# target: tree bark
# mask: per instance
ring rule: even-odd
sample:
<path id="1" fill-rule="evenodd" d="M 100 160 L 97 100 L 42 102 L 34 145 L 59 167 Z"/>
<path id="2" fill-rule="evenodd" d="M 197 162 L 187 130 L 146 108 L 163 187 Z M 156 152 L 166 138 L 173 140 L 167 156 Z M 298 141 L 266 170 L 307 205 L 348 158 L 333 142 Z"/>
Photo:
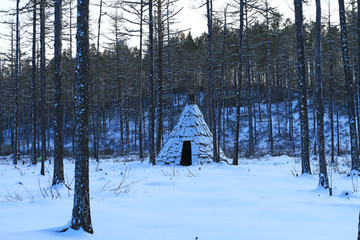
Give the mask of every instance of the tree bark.
<path id="1" fill-rule="evenodd" d="M 219 162 L 220 160 L 218 154 L 217 148 L 216 121 L 215 107 L 214 86 L 213 68 L 212 49 L 212 0 L 206 0 L 207 15 L 208 37 L 208 69 L 209 73 L 208 77 L 209 87 L 209 97 L 210 117 L 209 115 L 210 122 L 210 126 L 213 136 L 213 161 L 215 162 Z"/>
<path id="2" fill-rule="evenodd" d="M 46 73 L 45 64 L 46 57 L 45 52 L 45 0 L 41 0 L 40 7 L 40 68 L 41 90 L 41 144 L 41 175 L 45 175 L 45 165 L 44 163 L 46 159 L 46 117 L 46 88 L 45 71 Z"/>
<path id="3" fill-rule="evenodd" d="M 149 51 L 149 104 L 149 145 L 150 163 L 154 165 L 156 164 L 155 155 L 154 129 L 155 125 L 155 115 L 154 86 L 153 73 L 154 75 L 153 62 L 153 17 L 152 13 L 153 5 L 152 0 L 149 0 L 149 47 L 148 45 Z"/>
<path id="4" fill-rule="evenodd" d="M 55 13 L 54 26 L 55 30 L 54 49 L 54 96 L 55 104 L 54 111 L 55 109 L 54 130 L 54 164 L 53 185 L 64 183 L 63 155 L 63 125 L 62 90 L 62 63 L 61 65 L 62 57 L 62 0 L 55 0 Z"/>
<path id="5" fill-rule="evenodd" d="M 358 91 L 357 96 L 358 94 L 357 101 L 359 104 L 360 92 L 360 0 L 357 0 L 357 55 L 357 63 L 358 63 L 357 67 L 358 71 L 357 78 L 357 87 Z M 360 144 L 360 108 L 358 105 L 357 115 L 358 119 L 358 140 L 359 138 L 358 144 Z"/>
<path id="6" fill-rule="evenodd" d="M 219 86 L 218 101 L 217 108 L 218 106 L 217 121 L 218 125 L 217 140 L 218 144 L 217 145 L 217 152 L 220 153 L 220 150 L 221 136 L 224 136 L 223 129 L 222 115 L 223 101 L 223 95 L 225 79 L 225 70 L 226 66 L 225 59 L 226 48 L 227 28 L 227 7 L 226 7 L 223 12 L 224 16 L 224 20 L 223 33 L 222 41 L 221 62 L 221 74 Z M 223 146 L 223 149 L 225 149 L 225 146 Z"/>
<path id="7" fill-rule="evenodd" d="M 143 130 L 142 126 L 143 122 L 143 90 L 142 69 L 142 62 L 143 42 L 143 26 L 142 21 L 143 23 L 143 17 L 144 5 L 143 0 L 141 0 L 140 13 L 140 27 L 139 54 L 139 82 L 140 86 L 139 95 L 139 157 L 142 161 L 143 157 Z"/>
<path id="8" fill-rule="evenodd" d="M 156 154 L 160 153 L 161 148 L 163 129 L 163 99 L 162 101 L 163 95 L 163 50 L 164 30 L 162 16 L 162 0 L 157 0 L 157 42 L 158 40 L 157 46 L 158 50 L 157 63 L 157 84 L 156 89 L 157 95 L 156 93 L 157 99 L 157 118 L 156 125 L 157 123 L 156 132 Z"/>
<path id="9" fill-rule="evenodd" d="M 93 233 L 93 229 L 91 221 L 90 209 L 89 178 L 89 155 L 88 140 L 89 108 L 88 89 L 89 75 L 88 71 L 89 57 L 89 0 L 78 0 L 77 5 L 77 32 L 76 36 L 77 42 L 76 67 L 76 76 L 77 80 L 76 85 L 76 111 L 75 164 L 75 179 L 74 202 L 70 227 L 75 230 L 79 230 L 80 228 L 89 233 Z"/>
<path id="10" fill-rule="evenodd" d="M 271 89 L 271 77 L 270 70 L 271 64 L 270 43 L 270 39 L 269 18 L 269 5 L 267 0 L 266 1 L 266 18 L 267 38 L 267 71 L 266 76 L 267 96 L 267 111 L 268 131 L 268 144 L 270 148 L 270 153 L 273 154 L 274 152 L 273 130 L 272 121 L 272 116 Z"/>
<path id="11" fill-rule="evenodd" d="M 103 0 L 100 0 L 99 12 L 98 25 L 97 41 L 96 70 L 96 95 L 97 101 L 96 105 L 95 118 L 94 141 L 94 158 L 95 158 L 98 163 L 99 161 L 99 138 L 100 118 L 100 107 L 101 103 L 100 98 L 100 49 L 100 38 L 101 22 L 102 12 Z"/>
<path id="12" fill-rule="evenodd" d="M 311 174 L 309 154 L 309 132 L 308 119 L 307 96 L 307 85 L 305 69 L 305 57 L 304 44 L 303 21 L 302 0 L 294 0 L 295 10 L 295 23 L 296 27 L 297 47 L 298 69 L 298 73 L 299 95 L 300 113 L 300 118 L 301 150 L 302 174 Z"/>
<path id="13" fill-rule="evenodd" d="M 3 97 L 4 95 L 2 82 L 4 81 L 3 76 L 3 61 L 0 60 L 0 152 L 2 152 L 2 145 L 4 141 L 4 105 L 4 101 Z"/>
<path id="14" fill-rule="evenodd" d="M 321 47 L 321 5 L 320 0 L 316 0 L 316 104 L 317 134 L 318 153 L 319 161 L 319 169 L 320 167 L 319 176 L 319 183 L 318 185 L 324 188 L 328 188 L 329 187 L 327 170 L 327 166 L 325 156 L 325 147 L 324 124 L 324 107 L 322 97 L 322 76 Z"/>
<path id="15" fill-rule="evenodd" d="M 330 31 L 331 26 L 330 23 L 330 18 L 329 16 L 328 27 L 328 36 L 329 54 L 328 52 L 329 60 L 329 96 L 330 100 L 329 109 L 330 127 L 331 141 L 331 158 L 330 163 L 331 161 L 331 167 L 332 167 L 335 161 L 335 144 L 334 123 L 334 65 L 332 49 L 332 41 Z"/>
<path id="16" fill-rule="evenodd" d="M 36 73 L 37 69 L 36 64 L 36 31 L 37 7 L 37 0 L 33 0 L 33 26 L 32 47 L 32 105 L 33 109 L 32 116 L 32 131 L 33 135 L 32 142 L 32 163 L 33 165 L 37 164 L 37 146 L 36 142 L 37 138 L 37 113 L 38 109 L 37 108 L 37 94 Z"/>
<path id="17" fill-rule="evenodd" d="M 248 87 L 247 93 L 247 97 L 248 103 L 247 101 L 248 115 L 248 131 L 249 135 L 248 140 L 248 154 L 249 156 L 253 156 L 255 152 L 254 147 L 254 134 L 253 121 L 252 100 L 252 83 L 251 74 L 250 57 L 250 53 L 249 34 L 249 30 L 248 21 L 249 23 L 248 14 L 248 7 L 247 5 L 245 9 L 246 23 L 245 21 L 246 27 L 246 60 Z"/>
<path id="18" fill-rule="evenodd" d="M 240 0 L 239 25 L 240 23 L 239 32 L 239 43 L 238 49 L 239 47 L 238 58 L 238 75 L 236 93 L 236 126 L 235 130 L 234 151 L 233 165 L 238 165 L 239 146 L 239 142 L 240 120 L 240 113 L 241 99 L 242 77 L 243 64 L 242 59 L 243 36 L 243 32 L 244 20 L 243 22 L 244 14 L 244 6 L 243 0 Z"/>
<path id="19" fill-rule="evenodd" d="M 20 44 L 20 34 L 19 23 L 20 25 L 19 18 L 19 6 L 20 0 L 16 0 L 16 34 L 15 45 L 16 43 L 15 52 L 15 62 L 14 83 L 14 105 L 15 109 L 14 128 L 14 138 L 13 159 L 13 163 L 16 165 L 18 161 L 19 157 L 18 147 L 19 119 L 19 109 L 18 90 L 19 76 L 19 72 Z"/>
<path id="20" fill-rule="evenodd" d="M 351 149 L 351 170 L 358 171 L 360 170 L 359 161 L 358 140 L 357 135 L 355 113 L 353 84 L 353 80 L 349 58 L 348 45 L 347 41 L 346 22 L 344 0 L 339 0 L 339 13 L 340 17 L 341 39 L 342 51 L 345 77 L 347 97 L 348 113 L 350 133 Z"/>

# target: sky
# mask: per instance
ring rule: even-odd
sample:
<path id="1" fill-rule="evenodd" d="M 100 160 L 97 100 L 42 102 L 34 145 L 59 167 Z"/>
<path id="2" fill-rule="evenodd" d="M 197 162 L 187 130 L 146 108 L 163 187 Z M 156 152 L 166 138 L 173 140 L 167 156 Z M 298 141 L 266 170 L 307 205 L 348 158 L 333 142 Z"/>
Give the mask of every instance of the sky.
<path id="1" fill-rule="evenodd" d="M 180 0 L 177 4 L 177 9 L 184 8 L 178 15 L 177 20 L 178 23 L 176 27 L 178 29 L 189 29 L 195 38 L 207 30 L 206 19 L 206 7 L 198 8 L 198 6 L 205 0 Z M 293 4 L 293 0 L 269 0 L 270 6 L 276 7 L 283 15 L 286 18 L 294 19 Z M 325 0 L 321 0 L 322 6 L 322 13 L 324 17 L 328 15 L 328 5 L 330 1 L 332 18 L 335 23 L 338 19 L 338 4 L 337 0 Z M 309 19 L 315 20 L 315 0 L 308 0 L 308 4 L 304 4 L 304 15 Z M 7 10 L 15 7 L 16 4 L 15 0 L 1 0 L 0 10 Z M 221 11 L 230 0 L 214 0 L 214 10 Z M 3 52 L 9 48 L 9 42 L 2 40 L 0 40 L 0 52 Z M 91 7 L 90 14 L 96 19 L 99 11 L 97 7 Z M 0 25 L 0 33 L 3 34 L 9 31 L 7 26 Z M 103 19 L 103 29 L 110 25 L 109 20 Z M 137 45 L 138 40 L 133 40 L 128 43 L 133 46 Z M 100 0 L 90 0 L 90 4 L 96 4 Z M 4 13 L 0 13 L 0 20 L 4 19 Z M 95 32 L 96 26 L 95 20 L 91 27 L 93 27 Z M 28 2 L 28 0 L 21 0 L 22 5 Z M 346 4 L 351 0 L 345 0 Z M 112 0 L 104 0 L 105 2 Z"/>
<path id="2" fill-rule="evenodd" d="M 178 19 L 181 24 L 184 28 L 191 28 L 192 36 L 198 36 L 202 33 L 207 30 L 206 19 L 206 8 L 195 9 L 198 4 L 193 4 L 198 2 L 203 2 L 205 1 L 193 0 L 180 0 L 178 5 L 184 7 L 183 11 L 179 13 Z M 284 18 L 294 19 L 293 4 L 293 0 L 269 0 L 270 6 L 275 7 L 283 14 Z M 328 16 L 328 5 L 329 1 L 330 1 L 332 11 L 331 13 L 335 22 L 338 18 L 338 4 L 337 0 L 326 0 L 321 0 L 322 8 L 322 12 L 323 16 Z M 304 15 L 308 18 L 315 20 L 315 0 L 308 0 L 309 4 L 304 4 L 303 8 L 304 10 Z M 214 0 L 214 10 L 222 10 L 226 5 L 226 3 L 233 2 L 229 0 Z M 346 4 L 350 0 L 345 0 Z"/>
<path id="3" fill-rule="evenodd" d="M 206 8 L 199 9 L 195 9 L 196 5 L 195 3 L 200 1 L 188 0 L 179 0 L 184 9 L 178 16 L 179 21 L 185 29 L 190 28 L 193 36 L 198 36 L 202 33 L 207 30 L 206 19 Z M 283 14 L 284 18 L 294 19 L 293 4 L 293 0 L 269 0 L 270 6 L 275 7 Z M 328 16 L 328 5 L 329 1 L 330 1 L 332 11 L 331 11 L 334 21 L 337 21 L 338 17 L 338 4 L 337 0 L 326 0 L 321 0 L 322 8 L 322 16 Z M 304 14 L 307 18 L 315 20 L 315 0 L 308 0 L 309 4 L 304 4 L 303 8 L 304 10 Z M 214 9 L 219 10 L 224 9 L 227 3 L 232 2 L 229 0 L 214 0 Z M 350 0 L 345 0 L 346 4 Z"/>

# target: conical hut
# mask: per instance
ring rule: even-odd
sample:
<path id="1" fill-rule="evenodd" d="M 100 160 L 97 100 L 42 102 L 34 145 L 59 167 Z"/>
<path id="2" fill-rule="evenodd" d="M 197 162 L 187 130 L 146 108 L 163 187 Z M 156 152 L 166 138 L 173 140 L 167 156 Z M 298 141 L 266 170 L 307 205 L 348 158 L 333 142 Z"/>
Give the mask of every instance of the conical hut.
<path id="1" fill-rule="evenodd" d="M 213 160 L 213 136 L 204 119 L 203 115 L 192 97 L 190 97 L 188 103 L 185 107 L 180 117 L 179 121 L 170 134 L 167 141 L 157 156 L 157 161 L 167 164 L 174 164 L 187 166 L 190 165 L 197 165 L 212 162 Z M 220 160 L 226 161 L 226 157 L 220 148 Z"/>

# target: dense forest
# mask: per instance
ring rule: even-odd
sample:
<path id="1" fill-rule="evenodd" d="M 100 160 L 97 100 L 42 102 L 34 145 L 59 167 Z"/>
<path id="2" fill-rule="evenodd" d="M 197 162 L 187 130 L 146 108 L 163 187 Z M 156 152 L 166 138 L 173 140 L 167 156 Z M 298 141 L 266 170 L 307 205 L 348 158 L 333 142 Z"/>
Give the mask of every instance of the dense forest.
<path id="1" fill-rule="evenodd" d="M 136 154 L 141 158 L 158 153 L 167 136 L 176 123 L 186 97 L 190 93 L 194 94 L 217 143 L 229 157 L 262 155 L 267 154 L 278 155 L 282 154 L 297 155 L 304 152 L 302 143 L 306 140 L 311 155 L 316 155 L 318 151 L 324 151 L 334 159 L 334 155 L 344 154 L 348 149 L 341 149 L 339 142 L 339 118 L 351 112 L 350 125 L 357 138 L 360 124 L 359 93 L 360 88 L 359 61 L 358 14 L 356 1 L 345 6 L 347 55 L 344 62 L 342 47 L 343 34 L 339 23 L 333 22 L 331 14 L 323 14 L 318 23 L 301 18 L 304 49 L 304 85 L 299 84 L 297 23 L 291 19 L 284 19 L 281 13 L 270 5 L 268 0 L 232 1 L 222 9 L 212 9 L 212 1 L 204 1 L 208 29 L 201 36 L 193 37 L 191 31 L 178 29 L 175 19 L 180 7 L 180 1 L 154 0 L 149 14 L 149 2 L 140 0 L 134 2 L 101 0 L 91 5 L 89 60 L 88 72 L 89 96 L 89 143 L 91 156 Z M 56 146 L 54 138 L 60 132 L 65 156 L 73 156 L 75 137 L 75 55 L 76 5 L 73 0 L 63 0 L 60 15 L 60 34 L 56 34 L 56 18 L 53 1 L 35 0 L 24 3 L 18 0 L 11 11 L 3 14 L 7 20 L 1 24 L 11 29 L 10 34 L 3 34 L 2 38 L 9 43 L 6 52 L 2 53 L 0 67 L 0 151 L 2 155 L 13 154 L 15 163 L 21 155 L 31 155 L 34 163 L 40 158 L 45 159 L 54 155 Z M 303 131 L 294 133 L 294 116 L 307 104 L 306 118 L 314 122 L 300 145 L 294 139 L 305 136 Z M 234 142 L 238 138 L 240 124 L 248 126 L 247 138 L 239 151 Z M 324 109 L 326 116 L 326 150 L 318 139 L 319 126 L 323 125 Z M 352 143 L 356 148 L 350 150 L 357 152 L 358 140 L 351 135 Z M 116 141 L 108 135 L 110 130 L 115 132 L 119 137 Z M 322 115 L 317 112 L 318 101 L 322 102 Z M 60 52 L 54 53 L 55 46 L 60 40 Z M 110 25 L 104 25 L 104 18 L 109 19 Z M 130 43 L 137 42 L 136 47 L 131 47 Z M 350 102 L 354 111 L 348 111 Z M 266 148 L 260 146 L 262 142 L 266 142 Z M 235 116 L 240 115 L 238 124 Z M 304 104 L 301 96 L 306 96 Z M 322 61 L 317 62 L 320 54 Z"/>
<path id="2" fill-rule="evenodd" d="M 294 0 L 294 19 L 285 19 L 280 11 L 272 6 L 269 0 L 233 0 L 224 5 L 222 9 L 214 9 L 213 0 L 198 1 L 198 7 L 203 10 L 207 24 L 203 34 L 194 38 L 190 29 L 179 29 L 176 16 L 182 9 L 180 0 L 155 0 L 145 1 L 99 0 L 90 4 L 90 0 L 32 0 L 24 1 L 16 0 L 12 9 L 0 12 L 2 19 L 1 26 L 10 30 L 1 32 L 0 40 L 7 43 L 0 56 L 0 155 L 9 155 L 14 166 L 28 159 L 33 167 L 41 161 L 41 175 L 46 175 L 45 162 L 54 166 L 54 174 L 50 176 L 52 186 L 63 184 L 69 191 L 73 190 L 65 183 L 63 158 L 68 157 L 75 160 L 74 183 L 74 203 L 71 221 L 60 232 L 72 229 L 93 233 L 90 212 L 89 179 L 89 156 L 100 165 L 100 158 L 119 156 L 135 156 L 143 162 L 146 158 L 152 166 L 157 164 L 156 157 L 177 121 L 187 101 L 198 104 L 211 131 L 211 162 L 228 161 L 220 159 L 222 149 L 234 166 L 239 164 L 239 156 L 251 159 L 266 155 L 277 156 L 286 154 L 301 159 L 301 174 L 312 174 L 311 164 L 318 161 L 315 170 L 319 175 L 318 187 L 329 191 L 332 197 L 332 174 L 329 182 L 327 164 L 336 172 L 336 156 L 342 155 L 351 157 L 345 164 L 356 193 L 358 187 L 360 126 L 360 0 L 345 4 L 343 0 L 338 0 L 339 22 L 334 22 L 330 4 L 322 11 L 320 0 L 316 0 L 316 21 L 305 19 L 303 13 L 304 0 Z M 123 177 L 116 193 L 127 178 L 125 169 Z M 294 177 L 300 175 L 292 171 Z"/>

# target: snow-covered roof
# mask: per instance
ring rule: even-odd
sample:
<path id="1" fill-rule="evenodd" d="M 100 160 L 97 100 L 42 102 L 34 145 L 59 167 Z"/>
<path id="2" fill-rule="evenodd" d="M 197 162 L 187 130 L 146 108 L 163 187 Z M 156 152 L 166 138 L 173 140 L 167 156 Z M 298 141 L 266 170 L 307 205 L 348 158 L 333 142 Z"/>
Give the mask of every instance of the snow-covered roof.
<path id="1" fill-rule="evenodd" d="M 179 121 L 172 131 L 167 141 L 157 156 L 157 161 L 169 164 L 171 163 L 180 164 L 182 149 L 184 141 L 191 141 L 192 159 L 192 164 L 195 165 L 212 162 L 213 160 L 213 136 L 205 121 L 201 112 L 197 105 L 191 103 L 186 105 L 180 117 Z M 225 160 L 226 158 L 222 150 L 220 150 L 220 159 Z"/>

